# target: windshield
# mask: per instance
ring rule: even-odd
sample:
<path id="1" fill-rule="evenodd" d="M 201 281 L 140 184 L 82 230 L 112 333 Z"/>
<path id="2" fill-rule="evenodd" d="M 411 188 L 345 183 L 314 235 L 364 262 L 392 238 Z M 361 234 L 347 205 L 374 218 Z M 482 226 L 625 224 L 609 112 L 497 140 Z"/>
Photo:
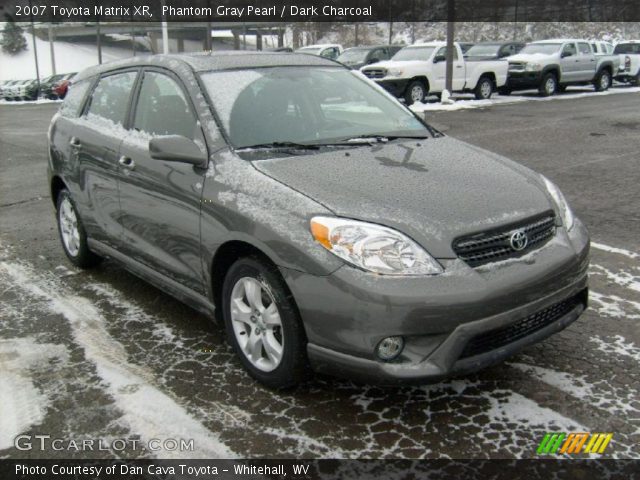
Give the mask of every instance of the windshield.
<path id="1" fill-rule="evenodd" d="M 429 59 L 436 47 L 428 46 L 422 47 L 407 47 L 400 50 L 391 58 L 395 61 L 402 60 L 420 60 L 425 61 Z"/>
<path id="2" fill-rule="evenodd" d="M 321 48 L 311 47 L 305 47 L 296 50 L 297 53 L 302 53 L 318 55 L 322 49 Z"/>
<path id="3" fill-rule="evenodd" d="M 387 94 L 374 86 L 362 75 L 342 68 L 341 67 L 277 67 L 203 73 L 202 80 L 231 143 L 236 148 L 267 144 L 288 142 L 318 144 L 342 141 L 355 137 L 372 135 L 395 136 L 430 136 L 429 130 L 407 109 Z"/>
<path id="4" fill-rule="evenodd" d="M 552 54 L 558 51 L 562 45 L 561 43 L 533 43 L 525 46 L 519 53 L 526 54 L 537 54 L 535 53 L 544 54 Z"/>
<path id="5" fill-rule="evenodd" d="M 368 49 L 349 49 L 342 53 L 337 59 L 339 61 L 344 63 L 349 62 L 355 63 L 364 61 L 369 51 Z"/>
<path id="6" fill-rule="evenodd" d="M 472 47 L 467 51 L 465 55 L 470 57 L 477 56 L 497 56 L 499 48 L 502 45 L 498 44 L 487 44 L 481 45 L 479 44 Z"/>
<path id="7" fill-rule="evenodd" d="M 616 45 L 613 54 L 640 54 L 640 43 L 628 43 L 626 44 L 620 44 Z"/>

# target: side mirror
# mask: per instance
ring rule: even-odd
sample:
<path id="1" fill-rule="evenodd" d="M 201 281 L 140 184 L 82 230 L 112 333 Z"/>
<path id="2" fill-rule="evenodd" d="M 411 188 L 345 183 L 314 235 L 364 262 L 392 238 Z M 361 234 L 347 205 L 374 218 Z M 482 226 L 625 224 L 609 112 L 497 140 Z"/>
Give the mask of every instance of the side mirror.
<path id="1" fill-rule="evenodd" d="M 169 135 L 152 138 L 149 142 L 149 151 L 152 159 L 187 163 L 199 167 L 205 167 L 207 164 L 207 155 L 201 151 L 194 141 L 179 135 Z"/>
<path id="2" fill-rule="evenodd" d="M 444 62 L 446 59 L 445 55 L 436 55 L 434 58 L 433 63 L 437 63 Z"/>

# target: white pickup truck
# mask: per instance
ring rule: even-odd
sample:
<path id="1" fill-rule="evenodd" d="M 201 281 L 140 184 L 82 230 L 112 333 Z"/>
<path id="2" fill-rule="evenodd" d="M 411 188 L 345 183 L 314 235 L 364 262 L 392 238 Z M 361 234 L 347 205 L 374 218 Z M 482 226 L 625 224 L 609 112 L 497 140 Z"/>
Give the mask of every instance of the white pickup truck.
<path id="1" fill-rule="evenodd" d="M 607 90 L 611 85 L 613 77 L 618 73 L 619 59 L 617 55 L 609 55 L 605 53 L 595 53 L 590 41 L 577 39 L 553 39 L 529 43 L 517 54 L 508 58 L 509 64 L 509 76 L 506 88 L 502 89 L 500 93 L 508 93 L 513 90 L 538 89 L 542 96 L 549 96 L 563 90 L 569 85 L 580 85 L 593 84 L 597 91 Z"/>
<path id="2" fill-rule="evenodd" d="M 613 53 L 619 55 L 620 65 L 618 74 L 615 77 L 616 80 L 622 82 L 628 82 L 636 85 L 640 85 L 640 40 L 631 40 L 618 43 L 615 47 Z"/>
<path id="3" fill-rule="evenodd" d="M 423 101 L 430 94 L 439 94 L 445 89 L 446 69 L 446 42 L 426 42 L 405 47 L 399 51 L 389 60 L 361 68 L 361 72 L 397 97 L 405 99 L 407 105 Z M 488 99 L 496 89 L 503 87 L 506 83 L 508 66 L 506 60 L 491 60 L 465 61 L 459 43 L 454 43 L 452 90 L 458 92 L 474 92 L 477 99 Z"/>

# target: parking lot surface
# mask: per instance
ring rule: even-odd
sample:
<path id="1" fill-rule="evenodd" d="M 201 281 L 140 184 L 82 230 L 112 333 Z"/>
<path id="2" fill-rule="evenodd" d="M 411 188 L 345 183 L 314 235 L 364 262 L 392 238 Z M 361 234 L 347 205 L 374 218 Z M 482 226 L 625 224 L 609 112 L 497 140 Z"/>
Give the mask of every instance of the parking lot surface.
<path id="1" fill-rule="evenodd" d="M 446 134 L 510 157 L 538 171 L 557 183 L 592 234 L 591 297 L 589 310 L 569 328 L 503 363 L 478 373 L 432 385 L 384 388 L 317 376 L 291 392 L 273 392 L 250 380 L 229 348 L 220 327 L 109 261 L 91 272 L 75 270 L 66 259 L 59 244 L 46 178 L 46 130 L 57 105 L 0 105 L 0 405 L 0 457 L 190 457 L 423 458 L 533 458 L 545 432 L 614 432 L 604 457 L 640 458 L 640 212 L 640 95 L 631 93 L 543 102 L 526 102 L 453 112 L 426 113 L 428 120 Z M 150 450 L 134 448 L 85 451 L 16 449 L 12 443 L 15 432 L 67 439 L 100 439 L 113 446 L 113 439 L 193 439 L 194 451 Z"/>

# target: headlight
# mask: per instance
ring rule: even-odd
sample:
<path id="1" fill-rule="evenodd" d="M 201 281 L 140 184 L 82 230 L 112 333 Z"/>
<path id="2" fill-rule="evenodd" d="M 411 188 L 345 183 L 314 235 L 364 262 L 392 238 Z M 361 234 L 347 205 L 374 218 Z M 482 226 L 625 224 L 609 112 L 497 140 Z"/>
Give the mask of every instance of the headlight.
<path id="1" fill-rule="evenodd" d="M 525 66 L 525 70 L 528 71 L 538 71 L 542 69 L 542 65 L 538 63 L 526 63 Z"/>
<path id="2" fill-rule="evenodd" d="M 403 75 L 403 71 L 399 69 L 391 69 L 387 70 L 387 76 L 395 77 L 399 77 Z"/>
<path id="3" fill-rule="evenodd" d="M 565 226 L 568 231 L 573 227 L 574 223 L 574 215 L 566 200 L 564 196 L 558 187 L 545 177 L 541 175 L 547 189 L 557 206 L 560 212 Z"/>
<path id="4" fill-rule="evenodd" d="M 444 272 L 440 264 L 415 242 L 400 232 L 380 225 L 342 218 L 330 217 L 313 217 L 311 221 L 311 232 L 314 238 L 329 251 L 351 264 L 365 270 L 376 273 L 390 275 L 434 275 Z"/>

